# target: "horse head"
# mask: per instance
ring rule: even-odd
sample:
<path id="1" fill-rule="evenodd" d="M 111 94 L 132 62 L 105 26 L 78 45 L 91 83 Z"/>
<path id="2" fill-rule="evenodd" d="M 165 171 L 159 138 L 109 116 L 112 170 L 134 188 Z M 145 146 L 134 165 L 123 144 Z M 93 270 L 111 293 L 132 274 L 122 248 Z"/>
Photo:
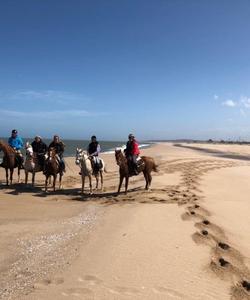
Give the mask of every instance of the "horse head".
<path id="1" fill-rule="evenodd" d="M 115 156 L 117 165 L 118 165 L 120 166 L 122 162 L 123 162 L 125 157 L 124 156 L 122 150 L 122 148 L 116 148 L 115 151 Z"/>
<path id="2" fill-rule="evenodd" d="M 29 142 L 26 142 L 25 146 L 26 152 L 26 156 L 28 157 L 32 157 L 33 155 L 33 149 Z"/>
<path id="3" fill-rule="evenodd" d="M 79 165 L 82 160 L 86 160 L 88 157 L 87 153 L 82 149 L 81 148 L 77 148 L 76 151 L 76 157 L 75 161 L 76 165 Z"/>
<path id="4" fill-rule="evenodd" d="M 50 160 L 56 157 L 56 149 L 54 147 L 50 147 L 52 148 L 49 148 L 48 153 L 48 159 Z"/>

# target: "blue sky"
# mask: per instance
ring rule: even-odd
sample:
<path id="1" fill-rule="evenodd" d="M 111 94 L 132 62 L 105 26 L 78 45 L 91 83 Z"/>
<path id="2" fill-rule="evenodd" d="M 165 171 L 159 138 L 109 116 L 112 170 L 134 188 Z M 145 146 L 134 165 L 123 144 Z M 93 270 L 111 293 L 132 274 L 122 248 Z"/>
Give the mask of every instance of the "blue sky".
<path id="1" fill-rule="evenodd" d="M 100 140 L 126 140 L 128 132 L 133 132 L 140 139 L 206 138 L 250 139 L 250 2 L 246 0 L 233 1 L 201 0 L 159 0 L 155 1 L 137 0 L 78 1 L 48 0 L 11 0 L 0 2 L 0 136 L 8 136 L 12 128 L 17 128 L 22 136 L 33 136 L 38 133 L 47 138 L 58 132 L 62 137 L 85 139 L 95 133 Z"/>

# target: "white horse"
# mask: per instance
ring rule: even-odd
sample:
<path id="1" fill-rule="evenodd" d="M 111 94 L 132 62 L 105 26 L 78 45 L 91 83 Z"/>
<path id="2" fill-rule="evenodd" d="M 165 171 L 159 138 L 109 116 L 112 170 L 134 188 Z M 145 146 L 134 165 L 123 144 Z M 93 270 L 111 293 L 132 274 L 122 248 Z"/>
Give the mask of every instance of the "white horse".
<path id="1" fill-rule="evenodd" d="M 101 191 L 103 191 L 103 172 L 106 172 L 104 160 L 100 158 L 98 159 L 101 161 L 102 167 L 97 171 L 99 172 L 93 172 L 92 164 L 91 159 L 83 149 L 77 148 L 76 151 L 76 158 L 75 163 L 80 166 L 81 171 L 82 185 L 82 195 L 84 192 L 85 180 L 85 176 L 89 178 L 90 192 L 91 195 L 93 193 L 92 186 L 92 175 L 94 175 L 96 179 L 96 189 L 98 189 L 99 181 L 99 176 L 100 174 L 101 182 Z"/>
<path id="2" fill-rule="evenodd" d="M 27 184 L 28 180 L 28 173 L 32 173 L 32 186 L 34 186 L 35 177 L 35 173 L 40 172 L 43 170 L 43 169 L 39 163 L 37 156 L 37 154 L 33 152 L 33 149 L 29 142 L 26 142 L 25 148 L 26 150 L 26 157 L 24 165 L 25 175 L 25 184 Z"/>

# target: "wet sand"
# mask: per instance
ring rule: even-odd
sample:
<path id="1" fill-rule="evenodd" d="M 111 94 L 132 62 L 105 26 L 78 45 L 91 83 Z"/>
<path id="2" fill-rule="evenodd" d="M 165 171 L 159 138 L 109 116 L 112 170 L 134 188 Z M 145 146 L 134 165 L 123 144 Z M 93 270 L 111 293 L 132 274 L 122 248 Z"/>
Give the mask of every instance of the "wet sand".
<path id="1" fill-rule="evenodd" d="M 174 146 L 170 143 L 162 143 L 143 150 L 143 154 L 153 156 L 157 161 L 159 172 L 153 174 L 152 192 L 143 191 L 144 183 L 142 175 L 132 178 L 129 187 L 129 194 L 116 196 L 115 192 L 118 184 L 118 168 L 111 154 L 102 155 L 107 165 L 108 172 L 105 176 L 105 193 L 98 191 L 92 196 L 80 194 L 80 177 L 73 158 L 67 159 L 67 172 L 63 181 L 64 189 L 45 195 L 43 191 L 43 176 L 38 174 L 36 188 L 26 187 L 22 184 L 16 185 L 7 189 L 3 184 L 4 172 L 0 170 L 0 230 L 2 238 L 0 242 L 0 299 L 198 299 L 250 299 L 248 288 L 249 277 L 250 238 L 248 233 L 249 223 L 249 193 L 250 165 L 247 161 L 214 157 L 209 153 Z M 245 148 L 237 148 L 238 155 L 244 154 Z"/>

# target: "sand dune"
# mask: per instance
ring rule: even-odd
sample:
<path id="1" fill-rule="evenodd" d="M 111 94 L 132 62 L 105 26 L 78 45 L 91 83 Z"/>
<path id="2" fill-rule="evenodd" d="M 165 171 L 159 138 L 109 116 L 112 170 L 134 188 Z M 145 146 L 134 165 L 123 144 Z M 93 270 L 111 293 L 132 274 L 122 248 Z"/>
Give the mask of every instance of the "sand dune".
<path id="1" fill-rule="evenodd" d="M 0 171 L 1 186 L 0 213 L 1 236 L 0 247 L 1 252 L 0 261 L 0 299 L 191 299 L 250 299 L 249 285 L 250 277 L 250 240 L 248 232 L 249 222 L 249 203 L 248 199 L 250 172 L 250 163 L 241 160 L 218 158 L 206 153 L 183 148 L 174 147 L 171 143 L 163 143 L 144 150 L 143 154 L 154 156 L 159 166 L 159 172 L 153 176 L 152 192 L 146 192 L 143 188 L 144 184 L 142 175 L 132 178 L 129 187 L 129 194 L 116 196 L 115 192 L 118 184 L 118 170 L 112 154 L 103 155 L 109 171 L 105 177 L 105 190 L 103 194 L 98 191 L 92 196 L 80 196 L 80 177 L 73 158 L 67 159 L 67 172 L 63 181 L 64 189 L 48 195 L 43 194 L 43 176 L 38 174 L 36 188 L 26 187 L 22 184 L 6 189 L 3 184 L 4 172 Z M 246 148 L 237 148 L 237 153 L 243 153 Z"/>

